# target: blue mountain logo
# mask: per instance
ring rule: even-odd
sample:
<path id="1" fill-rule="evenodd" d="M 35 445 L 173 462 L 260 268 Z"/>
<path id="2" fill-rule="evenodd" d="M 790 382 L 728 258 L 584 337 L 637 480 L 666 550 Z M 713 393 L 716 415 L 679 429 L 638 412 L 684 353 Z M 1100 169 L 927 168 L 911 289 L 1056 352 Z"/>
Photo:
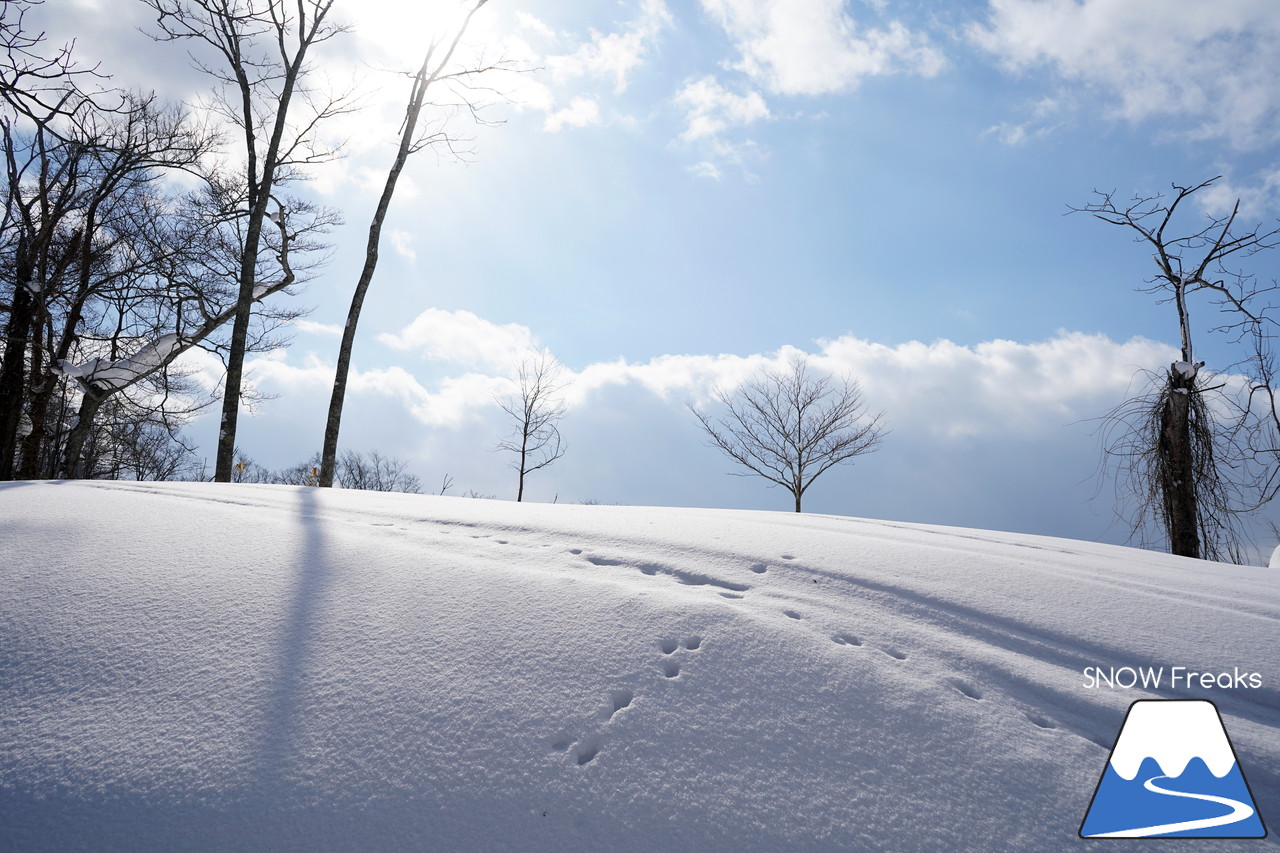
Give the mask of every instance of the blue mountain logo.
<path id="1" fill-rule="evenodd" d="M 1215 705 L 1207 700 L 1138 700 L 1130 706 L 1079 833 L 1082 838 L 1197 837 L 1208 838 L 1264 838 L 1267 833 Z"/>

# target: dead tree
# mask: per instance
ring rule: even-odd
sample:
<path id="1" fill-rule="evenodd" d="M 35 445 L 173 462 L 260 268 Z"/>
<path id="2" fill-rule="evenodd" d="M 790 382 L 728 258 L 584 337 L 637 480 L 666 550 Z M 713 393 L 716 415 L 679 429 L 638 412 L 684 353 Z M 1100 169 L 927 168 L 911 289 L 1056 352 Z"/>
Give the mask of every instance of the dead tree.
<path id="1" fill-rule="evenodd" d="M 347 110 L 343 96 L 311 103 L 312 91 L 304 85 L 310 50 L 347 29 L 328 21 L 334 0 L 142 0 L 157 13 L 158 40 L 191 40 L 216 58 L 207 64 L 196 59 L 197 66 L 214 77 L 222 86 L 210 107 L 242 135 L 245 164 L 240 202 L 244 213 L 244 233 L 237 276 L 238 292 L 228 353 L 223 405 L 215 468 L 215 480 L 229 483 L 233 473 L 235 443 L 251 317 L 259 281 L 258 256 L 262 248 L 263 228 L 276 187 L 296 177 L 299 169 L 332 156 L 314 143 L 317 125 Z M 293 108 L 295 99 L 309 103 L 301 121 Z"/>
<path id="2" fill-rule="evenodd" d="M 561 381 L 562 369 L 548 351 L 544 350 L 522 358 L 517 368 L 518 393 L 496 400 L 515 423 L 509 436 L 498 443 L 496 450 L 512 453 L 515 457 L 510 466 L 518 472 L 517 502 L 522 501 L 526 477 L 533 472 L 549 466 L 563 455 L 566 448 L 557 426 L 568 410 L 559 393 L 565 387 Z"/>
<path id="3" fill-rule="evenodd" d="M 340 346 L 322 446 L 319 485 L 326 488 L 333 485 L 336 470 L 339 434 L 354 340 L 363 304 L 378 263 L 382 228 L 400 176 L 410 155 L 432 145 L 451 146 L 452 140 L 441 127 L 423 134 L 418 129 L 428 92 L 442 83 L 460 85 L 467 79 L 503 65 L 455 69 L 451 65 L 456 50 L 474 15 L 488 0 L 477 0 L 467 13 L 447 45 L 439 38 L 430 42 L 421 65 L 413 76 L 404 120 L 400 130 L 400 138 L 396 154 L 389 170 L 369 227 L 365 260 L 354 291 Z M 477 112 L 474 103 L 465 96 L 460 101 L 474 116 Z"/>
<path id="4" fill-rule="evenodd" d="M 1137 196 L 1119 205 L 1112 194 L 1095 192 L 1099 200 L 1070 212 L 1085 212 L 1135 233 L 1134 240 L 1153 250 L 1157 273 L 1141 291 L 1158 296 L 1160 304 L 1173 304 L 1180 343 L 1180 359 L 1153 376 L 1153 391 L 1121 404 L 1104 419 L 1105 454 L 1115 464 L 1122 498 L 1137 498 L 1130 528 L 1139 536 L 1150 519 L 1163 533 L 1173 554 L 1206 559 L 1237 559 L 1241 545 L 1235 515 L 1259 507 L 1258 476 L 1247 458 L 1260 425 L 1247 401 L 1243 405 L 1220 394 L 1226 385 L 1215 377 L 1234 367 L 1256 377 L 1265 368 L 1260 353 L 1213 372 L 1195 357 L 1191 301 L 1204 300 L 1218 312 L 1206 331 L 1223 335 L 1230 344 L 1247 340 L 1265 348 L 1272 323 L 1267 296 L 1274 288 L 1261 286 L 1233 263 L 1280 243 L 1280 229 L 1245 228 L 1239 225 L 1239 200 L 1227 216 L 1208 216 L 1181 231 L 1175 222 L 1190 196 L 1219 180 L 1218 176 L 1193 186 L 1173 185 L 1173 195 Z M 1235 407 L 1236 417 L 1221 415 Z"/>
<path id="5" fill-rule="evenodd" d="M 876 450 L 886 432 L 882 424 L 883 414 L 867 415 L 858 383 L 847 376 L 836 382 L 826 376 L 812 376 L 806 359 L 801 356 L 780 370 L 762 369 L 735 390 L 713 389 L 712 397 L 728 411 L 725 417 L 716 419 L 688 404 L 710 439 L 709 445 L 718 448 L 748 472 L 730 472 L 737 476 L 759 476 L 788 490 L 793 495 L 795 512 L 801 512 L 802 496 L 817 478 L 836 465 L 853 462 L 857 456 Z"/>

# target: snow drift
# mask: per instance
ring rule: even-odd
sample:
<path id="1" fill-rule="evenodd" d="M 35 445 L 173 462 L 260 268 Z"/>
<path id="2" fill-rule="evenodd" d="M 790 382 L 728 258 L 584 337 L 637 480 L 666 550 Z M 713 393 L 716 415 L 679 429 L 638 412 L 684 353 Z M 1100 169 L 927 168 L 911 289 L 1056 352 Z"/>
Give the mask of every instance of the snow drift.
<path id="1" fill-rule="evenodd" d="M 1128 706 L 1137 698 L 1210 698 L 1219 707 L 1264 820 L 1280 820 L 1280 584 L 1273 569 L 1228 566 L 1069 540 L 792 513 L 549 505 L 262 486 L 74 482 L 0 485 L 0 848 L 7 850 L 700 850 L 1030 850 L 1111 848 L 1075 837 Z M 1083 668 L 1166 665 L 1261 672 L 1259 689 L 1089 689 Z M 1276 832 L 1250 848 L 1276 849 Z"/>

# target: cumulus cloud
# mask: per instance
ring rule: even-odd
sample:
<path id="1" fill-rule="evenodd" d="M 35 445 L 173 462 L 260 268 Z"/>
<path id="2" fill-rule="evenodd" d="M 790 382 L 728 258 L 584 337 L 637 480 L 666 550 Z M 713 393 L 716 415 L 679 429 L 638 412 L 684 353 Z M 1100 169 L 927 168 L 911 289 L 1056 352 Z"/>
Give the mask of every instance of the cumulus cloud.
<path id="1" fill-rule="evenodd" d="M 451 312 L 431 307 L 421 313 L 398 333 L 385 333 L 378 336 L 379 341 L 395 350 L 416 352 L 426 358 L 471 365 L 484 366 L 507 371 L 520 354 L 535 346 L 534 337 L 527 327 L 517 324 L 496 325 L 466 310 Z"/>
<path id="2" fill-rule="evenodd" d="M 719 83 L 714 76 L 709 75 L 685 85 L 675 96 L 675 103 L 686 112 L 686 128 L 680 138 L 686 141 L 717 137 L 730 126 L 748 125 L 759 120 L 770 118 L 770 112 L 761 95 L 753 90 L 741 95 L 731 92 Z"/>
<path id="3" fill-rule="evenodd" d="M 411 261 L 415 261 L 417 257 L 414 242 L 413 236 L 407 232 L 393 229 L 388 234 L 393 250 L 399 255 Z"/>
<path id="4" fill-rule="evenodd" d="M 1205 213 L 1215 217 L 1229 215 L 1238 200 L 1240 204 L 1240 213 L 1243 217 L 1251 219 L 1261 218 L 1280 207 L 1280 167 L 1261 171 L 1254 179 L 1238 182 L 1227 177 L 1200 191 L 1195 195 Z"/>
<path id="5" fill-rule="evenodd" d="M 293 325 L 297 330 L 305 333 L 337 337 L 342 335 L 343 327 L 335 324 L 325 324 L 303 319 L 299 319 L 294 321 Z"/>
<path id="6" fill-rule="evenodd" d="M 1096 415 L 1113 404 L 1131 387 L 1138 369 L 1159 367 L 1179 358 L 1174 348 L 1142 338 L 1117 343 L 1104 336 L 1063 331 L 1049 341 L 1025 343 L 999 339 L 967 347 L 947 340 L 925 343 L 914 341 L 889 347 L 850 336 L 821 341 L 809 356 L 814 367 L 835 376 L 849 376 L 859 381 L 870 405 L 887 411 L 896 428 L 952 437 L 983 434 L 1032 434 L 1041 429 Z M 608 386 L 631 385 L 670 402 L 707 401 L 713 387 L 732 389 L 763 367 L 779 368 L 805 351 L 789 346 L 765 355 L 665 355 L 637 365 L 619 361 L 589 365 L 574 377 L 570 403 L 587 406 L 593 393 Z"/>
<path id="7" fill-rule="evenodd" d="M 684 113 L 685 130 L 678 137 L 682 143 L 696 146 L 708 157 L 688 169 L 695 176 L 721 180 L 720 164 L 738 165 L 749 178 L 749 165 L 765 156 L 754 140 L 726 138 L 729 132 L 772 117 L 768 107 L 760 93 L 751 90 L 738 94 L 725 87 L 711 74 L 687 83 L 677 93 L 672 102 Z"/>
<path id="8" fill-rule="evenodd" d="M 893 20 L 881 28 L 860 26 L 847 12 L 844 0 L 702 0 L 702 6 L 733 40 L 741 58 L 734 66 L 777 93 L 791 95 L 818 95 L 855 89 L 864 78 L 895 73 L 935 75 L 945 67 L 945 59 L 928 37 Z"/>
<path id="9" fill-rule="evenodd" d="M 1275 84 L 1274 68 L 1280 67 L 1280 20 L 1273 3 L 1262 0 L 1227 0 L 1211 4 L 1187 0 L 991 0 L 988 21 L 970 26 L 967 36 L 1013 71 L 1044 65 L 1069 81 L 1082 82 L 1107 93 L 1114 116 L 1135 122 L 1158 118 L 1171 120 L 1180 134 L 1190 138 L 1229 140 L 1236 147 L 1252 147 L 1275 139 L 1280 131 L 1280 89 Z"/>
<path id="10" fill-rule="evenodd" d="M 550 132 L 557 132 L 565 127 L 582 127 L 599 124 L 601 120 L 599 104 L 590 98 L 580 97 L 574 97 L 569 106 L 549 113 L 543 125 L 544 130 Z"/>
<path id="11" fill-rule="evenodd" d="M 644 63 L 652 49 L 654 43 L 663 30 L 671 24 L 672 18 L 663 0 L 643 0 L 639 14 L 636 19 L 624 25 L 619 32 L 603 33 L 592 30 L 590 40 L 584 43 L 573 53 L 547 57 L 546 66 L 557 81 L 583 76 L 612 78 L 615 92 L 623 92 L 627 88 L 630 74 Z"/>

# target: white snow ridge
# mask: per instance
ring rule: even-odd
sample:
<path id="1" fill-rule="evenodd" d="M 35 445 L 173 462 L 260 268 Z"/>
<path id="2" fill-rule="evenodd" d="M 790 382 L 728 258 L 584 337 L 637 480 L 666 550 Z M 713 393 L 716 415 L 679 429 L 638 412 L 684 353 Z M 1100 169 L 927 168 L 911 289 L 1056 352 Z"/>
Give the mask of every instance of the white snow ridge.
<path id="1" fill-rule="evenodd" d="M 210 851 L 519 851 L 523 853 L 762 853 L 1103 850 L 1076 836 L 1125 713 L 1136 698 L 1212 698 L 1219 708 L 1263 819 L 1280 812 L 1280 573 L 1055 538 L 786 512 L 538 504 L 278 486 L 80 481 L 0 484 L 0 851 Z M 1262 688 L 1163 693 L 1086 687 L 1085 667 L 1149 664 L 1263 673 Z M 1206 740 L 1188 747 L 1219 771 L 1220 749 Z M 1201 840 L 1194 851 L 1233 850 L 1232 842 Z M 1155 839 L 1142 852 L 1188 849 Z M 1250 852 L 1280 849 L 1275 832 Z"/>
<path id="2" fill-rule="evenodd" d="M 1212 703 L 1207 701 L 1185 701 L 1181 702 L 1142 702 L 1135 704 L 1128 715 L 1110 761 L 1117 774 L 1126 780 L 1134 780 L 1145 757 L 1154 759 L 1165 776 L 1179 777 L 1193 757 L 1201 758 L 1215 777 L 1222 778 L 1230 771 L 1235 761 L 1229 740 Z"/>

